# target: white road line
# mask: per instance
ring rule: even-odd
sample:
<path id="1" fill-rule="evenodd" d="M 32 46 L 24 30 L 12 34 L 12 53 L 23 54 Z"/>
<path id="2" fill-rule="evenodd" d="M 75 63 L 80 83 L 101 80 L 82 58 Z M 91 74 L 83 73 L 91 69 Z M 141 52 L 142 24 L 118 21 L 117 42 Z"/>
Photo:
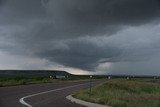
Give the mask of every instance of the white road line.
<path id="1" fill-rule="evenodd" d="M 24 101 L 24 99 L 29 98 L 35 96 L 44 94 L 48 93 L 62 90 L 75 87 L 88 84 L 90 83 L 83 83 L 85 84 L 80 84 L 72 86 L 61 88 L 47 91 L 34 94 L 29 95 L 21 98 L 19 100 L 20 103 L 28 107 L 32 107 L 32 106 Z"/>

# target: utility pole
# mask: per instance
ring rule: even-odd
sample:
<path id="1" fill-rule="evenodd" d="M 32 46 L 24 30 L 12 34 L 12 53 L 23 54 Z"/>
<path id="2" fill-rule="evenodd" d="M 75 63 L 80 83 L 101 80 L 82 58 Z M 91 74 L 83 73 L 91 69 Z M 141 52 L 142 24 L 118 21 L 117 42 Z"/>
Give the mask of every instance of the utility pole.
<path id="1" fill-rule="evenodd" d="M 91 93 L 92 89 L 91 91 L 92 85 L 92 76 L 90 76 L 90 94 L 89 92 L 90 95 L 88 96 L 91 96 Z"/>

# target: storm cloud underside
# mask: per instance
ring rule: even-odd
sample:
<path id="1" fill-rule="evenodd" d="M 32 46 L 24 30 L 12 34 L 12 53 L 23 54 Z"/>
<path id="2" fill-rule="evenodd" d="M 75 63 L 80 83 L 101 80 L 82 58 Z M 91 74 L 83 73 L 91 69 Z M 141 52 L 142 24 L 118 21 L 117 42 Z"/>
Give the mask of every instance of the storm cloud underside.
<path id="1" fill-rule="evenodd" d="M 44 66 L 42 63 L 39 65 L 47 69 L 48 66 L 61 65 L 67 67 L 76 68 L 84 70 L 95 71 L 98 73 L 125 74 L 150 74 L 155 75 L 160 74 L 158 64 L 160 61 L 159 57 L 160 51 L 159 47 L 160 45 L 160 30 L 159 32 L 160 25 L 159 21 L 160 15 L 160 0 L 33 0 L 0 0 L 0 51 L 6 53 L 8 55 L 15 55 L 21 59 L 28 57 L 34 60 L 36 59 L 43 60 Z M 21 64 L 18 66 L 23 69 L 30 69 L 30 66 L 26 66 Z M 0 65 L 4 65 L 2 60 L 0 61 Z M 40 69 L 41 67 L 36 64 L 37 69 Z"/>

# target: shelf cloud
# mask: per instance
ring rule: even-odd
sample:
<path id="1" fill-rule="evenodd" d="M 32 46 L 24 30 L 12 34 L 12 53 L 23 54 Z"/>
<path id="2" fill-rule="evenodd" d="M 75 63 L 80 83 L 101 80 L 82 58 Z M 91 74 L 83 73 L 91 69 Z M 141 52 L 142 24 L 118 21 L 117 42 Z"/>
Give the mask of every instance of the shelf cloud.
<path id="1" fill-rule="evenodd" d="M 5 56 L 8 61 L 8 66 L 10 61 L 7 59 L 7 55 L 16 55 L 16 60 L 19 55 L 20 60 L 29 58 L 37 61 L 44 60 L 40 65 L 42 69 L 45 68 L 58 65 L 73 68 L 90 71 L 115 74 L 142 74 L 155 75 L 159 74 L 159 66 L 157 65 L 160 60 L 158 58 L 160 53 L 159 49 L 160 41 L 159 34 L 160 22 L 159 24 L 160 16 L 160 0 L 0 0 L 0 52 L 8 54 Z M 16 66 L 23 69 L 31 69 L 27 66 L 17 63 Z M 0 67 L 3 68 L 4 64 L 2 60 L 0 62 Z M 37 69 L 41 68 L 37 67 L 38 63 L 36 65 Z M 34 61 L 28 60 L 32 63 Z M 150 70 L 148 67 L 150 64 Z"/>

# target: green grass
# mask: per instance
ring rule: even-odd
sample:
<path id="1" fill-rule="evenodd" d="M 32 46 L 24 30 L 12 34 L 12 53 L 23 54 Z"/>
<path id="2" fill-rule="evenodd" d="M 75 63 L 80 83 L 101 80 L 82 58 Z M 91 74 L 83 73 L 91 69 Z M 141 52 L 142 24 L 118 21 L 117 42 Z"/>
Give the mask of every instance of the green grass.
<path id="1" fill-rule="evenodd" d="M 18 76 L 14 77 L 1 77 L 0 80 L 0 87 L 8 86 L 23 85 L 29 84 L 42 83 L 50 82 L 54 82 L 55 80 L 45 77 L 29 77 L 21 76 Z"/>
<path id="2" fill-rule="evenodd" d="M 89 90 L 85 90 L 78 92 L 74 95 L 74 97 L 87 101 L 91 102 L 98 103 L 115 107 L 160 107 L 160 84 L 159 80 L 155 81 L 143 79 L 144 80 L 138 79 L 132 80 L 118 79 L 114 79 L 116 80 L 112 80 L 105 83 L 97 86 L 93 88 L 91 93 L 90 95 Z"/>
<path id="3" fill-rule="evenodd" d="M 77 78 L 73 77 L 72 79 L 72 77 L 64 79 L 52 79 L 46 76 L 47 77 L 37 76 L 38 77 L 34 76 L 28 76 L 30 77 L 24 76 L 14 76 L 12 77 L 0 77 L 0 87 L 12 86 L 21 85 L 35 84 L 42 83 L 56 83 L 71 82 L 84 81 L 88 79 L 86 78 L 81 79 L 83 78 Z"/>

